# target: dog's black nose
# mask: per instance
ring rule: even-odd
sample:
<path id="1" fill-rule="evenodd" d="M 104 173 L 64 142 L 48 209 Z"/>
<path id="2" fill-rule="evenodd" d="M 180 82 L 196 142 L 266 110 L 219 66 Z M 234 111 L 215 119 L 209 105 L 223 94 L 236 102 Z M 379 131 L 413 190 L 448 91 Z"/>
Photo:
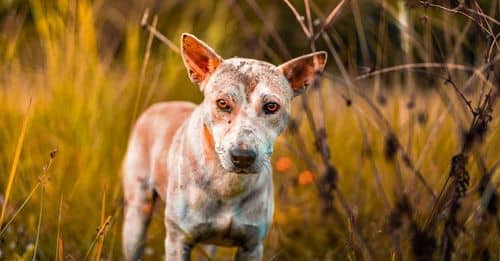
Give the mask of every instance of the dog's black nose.
<path id="1" fill-rule="evenodd" d="M 256 155 L 255 151 L 246 149 L 238 148 L 234 148 L 229 151 L 231 158 L 232 163 L 238 168 L 244 169 L 248 168 L 252 165 L 255 160 L 257 155 Z"/>

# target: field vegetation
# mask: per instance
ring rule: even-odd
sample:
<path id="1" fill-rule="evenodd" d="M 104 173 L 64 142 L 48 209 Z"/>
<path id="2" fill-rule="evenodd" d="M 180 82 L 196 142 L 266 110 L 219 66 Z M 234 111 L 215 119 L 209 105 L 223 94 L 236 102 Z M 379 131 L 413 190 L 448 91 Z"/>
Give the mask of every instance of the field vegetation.
<path id="1" fill-rule="evenodd" d="M 500 0 L 437 1 L 345 0 L 266 1 L 248 0 L 141 1 L 121 0 L 7 0 L 0 3 L 0 259 L 5 260 L 121 260 L 121 220 L 123 211 L 120 168 L 130 131 L 139 114 L 156 101 L 185 100 L 199 103 L 203 98 L 197 87 L 190 82 L 178 52 L 181 32 L 193 33 L 213 47 L 224 57 L 239 56 L 265 60 L 277 64 L 314 50 L 327 50 L 329 55 L 326 72 L 318 77 L 305 96 L 294 101 L 290 126 L 277 142 L 273 157 L 276 210 L 274 222 L 265 244 L 265 260 L 500 260 L 500 127 L 498 97 L 500 85 Z M 159 202 L 149 231 L 144 260 L 159 260 L 163 255 L 164 230 L 162 208 Z M 220 247 L 212 260 L 231 260 L 234 249 Z M 193 255 L 202 256 L 204 251 L 197 249 Z"/>

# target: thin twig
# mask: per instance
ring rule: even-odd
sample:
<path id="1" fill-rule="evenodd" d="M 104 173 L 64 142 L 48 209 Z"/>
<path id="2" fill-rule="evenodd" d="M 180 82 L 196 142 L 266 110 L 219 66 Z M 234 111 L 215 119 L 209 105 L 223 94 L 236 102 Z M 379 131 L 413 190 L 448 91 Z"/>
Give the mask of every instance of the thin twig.
<path id="1" fill-rule="evenodd" d="M 313 24 L 311 15 L 311 11 L 310 7 L 309 0 L 304 0 L 304 5 L 305 5 L 307 21 L 308 25 L 308 29 L 311 34 L 313 34 L 314 29 L 313 28 Z"/>
<path id="2" fill-rule="evenodd" d="M 142 91 L 144 87 L 144 83 L 146 71 L 149 62 L 151 51 L 151 49 L 154 37 L 153 30 L 156 30 L 156 25 L 158 21 L 158 17 L 156 14 L 153 19 L 153 23 L 152 26 L 147 26 L 151 28 L 146 47 L 146 51 L 143 60 L 139 80 L 139 84 L 136 95 L 134 108 L 131 120 L 132 121 L 131 125 L 136 119 L 137 113 L 139 112 L 139 108 L 140 102 L 142 98 Z M 149 12 L 147 8 L 142 18 L 141 25 L 147 23 L 147 19 L 149 15 Z"/>
<path id="3" fill-rule="evenodd" d="M 461 7 L 468 11 L 480 16 L 489 21 L 497 25 L 500 25 L 500 21 L 499 21 L 492 17 L 483 13 L 482 11 L 480 12 L 478 12 L 472 9 L 465 7 Z M 477 5 L 477 2 L 476 3 Z"/>
<path id="4" fill-rule="evenodd" d="M 328 175 L 330 171 L 334 171 L 334 167 L 329 161 L 329 146 L 326 141 L 326 131 L 324 125 L 324 120 L 321 120 L 317 126 L 315 125 L 311 112 L 305 114 L 306 115 L 311 127 L 311 129 L 315 135 L 317 149 L 321 156 L 323 164 Z M 350 220 L 353 220 L 353 214 L 342 193 L 337 189 L 335 187 L 336 180 L 326 180 L 326 182 L 330 182 L 333 184 L 323 184 L 328 188 L 332 189 L 334 191 L 323 191 L 324 195 L 336 192 L 338 198 L 341 203 L 341 205 Z M 361 244 L 361 250 L 365 259 L 368 260 L 374 260 L 374 257 L 372 249 L 363 237 L 361 231 L 355 223 L 353 223 L 353 230 Z M 300 16 L 293 5 L 289 1 L 284 0 L 295 15 L 304 32 L 306 37 L 310 40 L 310 47 L 314 52 L 316 49 L 315 44 L 315 40 L 310 37 L 314 32 L 308 30 Z M 316 74 L 312 87 L 316 91 L 318 100 L 320 119 L 324 118 L 324 106 L 322 103 L 322 97 L 320 85 L 320 74 Z M 305 95 L 302 99 L 303 108 L 308 112 L 309 108 Z M 326 204 L 331 204 L 330 200 L 326 200 Z M 339 11 L 334 11 L 332 17 Z M 305 8 L 309 8 L 308 4 Z M 335 179 L 337 177 L 329 177 Z M 342 2 L 338 7 L 342 5 Z"/>
<path id="5" fill-rule="evenodd" d="M 278 45 L 278 49 L 283 57 L 287 59 L 291 59 L 291 55 L 285 42 L 280 36 L 278 32 L 275 28 L 272 22 L 269 21 L 269 17 L 264 16 L 264 12 L 262 9 L 255 0 L 246 0 L 246 1 L 251 8 L 252 8 L 254 12 L 262 22 L 264 24 L 265 28 L 270 34 L 275 43 Z"/>
<path id="6" fill-rule="evenodd" d="M 34 248 L 33 252 L 32 261 L 35 261 L 36 259 L 39 242 L 40 231 L 41 227 L 43 210 L 44 204 L 44 186 L 43 181 L 41 185 L 40 196 L 40 209 L 38 218 L 38 222 L 36 235 Z"/>
<path id="7" fill-rule="evenodd" d="M 12 223 L 15 218 L 24 208 L 30 200 L 34 194 L 38 189 L 40 187 L 40 183 L 38 182 L 35 187 L 31 190 L 27 197 L 16 211 L 9 220 L 5 224 L 0 232 L 0 238 L 7 230 L 7 229 L 11 223 Z"/>
<path id="8" fill-rule="evenodd" d="M 354 78 L 354 81 L 357 81 L 369 78 L 377 75 L 404 70 L 410 69 L 423 68 L 443 68 L 447 67 L 453 69 L 466 71 L 470 71 L 474 72 L 476 68 L 469 66 L 465 65 L 448 63 L 449 64 L 439 63 L 413 63 L 407 64 L 397 65 L 380 69 L 364 74 L 358 76 Z"/>
<path id="9" fill-rule="evenodd" d="M 461 14 L 462 15 L 466 17 L 472 21 L 477 25 L 486 33 L 493 38 L 495 38 L 495 35 L 490 30 L 480 23 L 476 21 L 473 17 L 466 13 L 460 10 L 447 8 L 447 7 L 436 4 L 430 3 L 427 1 L 423 1 L 421 0 L 420 2 L 424 7 L 428 7 L 426 6 L 437 8 L 448 12 Z"/>
<path id="10" fill-rule="evenodd" d="M 483 82 L 489 86 L 494 87 L 490 81 L 488 81 L 482 71 L 486 70 L 490 66 L 496 62 L 500 61 L 500 56 L 487 65 L 481 66 L 479 69 L 466 65 L 450 63 L 415 63 L 398 65 L 384 68 L 360 75 L 355 78 L 354 77 L 354 81 L 358 81 L 372 77 L 378 75 L 395 72 L 403 70 L 411 69 L 428 68 L 445 68 L 463 71 L 469 71 L 474 73 L 472 75 L 465 86 L 468 86 L 472 80 L 472 77 L 477 77 Z"/>
<path id="11" fill-rule="evenodd" d="M 64 252 L 62 244 L 61 233 L 61 227 L 62 211 L 63 199 L 63 195 L 61 194 L 59 205 L 58 214 L 57 230 L 56 239 L 56 245 L 55 260 L 58 261 L 63 261 L 63 254 Z"/>
<path id="12" fill-rule="evenodd" d="M 95 245 L 100 238 L 106 233 L 107 229 L 107 228 L 110 224 L 113 217 L 112 215 L 111 215 L 107 217 L 102 225 L 100 225 L 97 231 L 97 233 L 90 245 L 83 259 L 83 260 L 87 260 Z"/>
<path id="13" fill-rule="evenodd" d="M 313 39 L 313 41 L 319 38 L 319 36 L 327 30 L 332 24 L 334 20 L 340 13 L 346 2 L 346 0 L 342 0 L 328 15 L 323 22 L 320 29 L 316 32 L 312 39 Z"/>
<path id="14" fill-rule="evenodd" d="M 7 229 L 16 217 L 24 208 L 30 200 L 36 191 L 42 186 L 44 182 L 46 182 L 50 179 L 48 178 L 47 173 L 50 168 L 51 167 L 56 154 L 57 150 L 53 150 L 50 154 L 50 159 L 47 165 L 45 166 L 44 166 L 42 174 L 38 177 L 38 181 L 34 188 L 31 190 L 27 197 L 16 211 L 5 225 L 0 232 L 0 238 L 7 230 Z"/>
<path id="15" fill-rule="evenodd" d="M 304 22 L 304 17 L 300 15 L 294 6 L 287 0 L 283 0 L 290 9 L 295 16 L 304 33 L 308 39 L 311 39 L 311 33 L 307 27 Z"/>
<path id="16" fill-rule="evenodd" d="M 366 240 L 364 238 L 361 233 L 361 232 L 356 224 L 352 224 L 352 228 L 356 236 L 362 247 L 362 252 L 365 260 L 375 260 L 372 248 L 370 246 Z M 345 198 L 345 197 L 342 192 L 338 189 L 335 191 L 338 199 L 346 214 L 349 219 L 349 220 L 354 221 L 354 215 Z"/>
<path id="17" fill-rule="evenodd" d="M 179 47 L 170 40 L 164 35 L 161 32 L 157 31 L 156 27 L 148 24 L 149 15 L 149 11 L 150 10 L 146 9 L 141 20 L 141 26 L 144 28 L 166 45 L 173 51 L 178 54 L 180 54 L 180 51 Z"/>

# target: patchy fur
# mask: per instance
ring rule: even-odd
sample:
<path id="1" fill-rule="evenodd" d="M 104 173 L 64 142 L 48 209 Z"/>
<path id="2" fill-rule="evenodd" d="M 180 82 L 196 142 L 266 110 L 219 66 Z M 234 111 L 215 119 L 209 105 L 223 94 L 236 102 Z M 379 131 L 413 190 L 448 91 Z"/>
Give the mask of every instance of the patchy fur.
<path id="1" fill-rule="evenodd" d="M 125 216 L 123 230 L 123 243 L 125 258 L 129 260 L 138 260 L 142 252 L 146 230 L 151 217 L 152 206 L 157 195 L 166 202 L 165 219 L 167 234 L 165 245 L 167 260 L 189 260 L 191 248 L 198 243 L 204 243 L 238 247 L 236 260 L 261 260 L 263 251 L 262 243 L 271 223 L 274 209 L 271 158 L 274 141 L 288 124 L 291 101 L 301 87 L 311 81 L 315 73 L 323 69 L 326 58 L 324 51 L 295 59 L 281 67 L 257 60 L 241 58 L 222 59 L 208 46 L 193 36 L 185 34 L 182 39 L 182 55 L 192 81 L 198 84 L 204 93 L 204 101 L 198 106 L 185 102 L 167 102 L 154 105 L 141 115 L 131 135 L 123 166 L 125 202 Z M 266 103 L 277 103 L 279 109 L 272 113 L 265 110 Z M 218 105 L 218 100 L 224 100 L 224 109 Z M 311 62 L 313 58 L 319 60 L 319 65 Z"/>

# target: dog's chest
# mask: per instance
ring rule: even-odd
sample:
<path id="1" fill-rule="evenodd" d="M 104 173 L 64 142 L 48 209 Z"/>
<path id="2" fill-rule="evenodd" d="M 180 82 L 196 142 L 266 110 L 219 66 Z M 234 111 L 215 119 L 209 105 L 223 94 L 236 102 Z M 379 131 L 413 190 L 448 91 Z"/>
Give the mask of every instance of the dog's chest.
<path id="1" fill-rule="evenodd" d="M 263 219 L 252 222 L 248 222 L 248 220 L 239 218 L 232 213 L 222 213 L 218 218 L 214 218 L 194 225 L 190 234 L 192 235 L 196 242 L 221 245 L 234 246 L 245 244 L 244 247 L 249 247 L 261 241 L 267 232 L 269 224 L 267 220 Z"/>
<path id="2" fill-rule="evenodd" d="M 195 216 L 204 217 L 199 219 L 191 219 L 190 230 L 190 234 L 199 242 L 226 245 L 238 245 L 244 242 L 251 245 L 260 241 L 266 233 L 270 222 L 268 216 L 272 216 L 272 207 L 258 199 L 253 202 L 241 202 L 231 204 L 215 198 L 210 198 L 204 205 L 200 207 Z"/>
<path id="3" fill-rule="evenodd" d="M 250 245 L 258 242 L 263 239 L 271 222 L 273 210 L 272 195 L 272 186 L 264 186 L 251 192 L 238 197 L 225 200 L 215 196 L 196 186 L 188 186 L 185 193 L 175 195 L 168 200 L 167 207 L 167 216 L 185 231 L 196 242 L 232 246 L 239 245 L 243 242 Z"/>

